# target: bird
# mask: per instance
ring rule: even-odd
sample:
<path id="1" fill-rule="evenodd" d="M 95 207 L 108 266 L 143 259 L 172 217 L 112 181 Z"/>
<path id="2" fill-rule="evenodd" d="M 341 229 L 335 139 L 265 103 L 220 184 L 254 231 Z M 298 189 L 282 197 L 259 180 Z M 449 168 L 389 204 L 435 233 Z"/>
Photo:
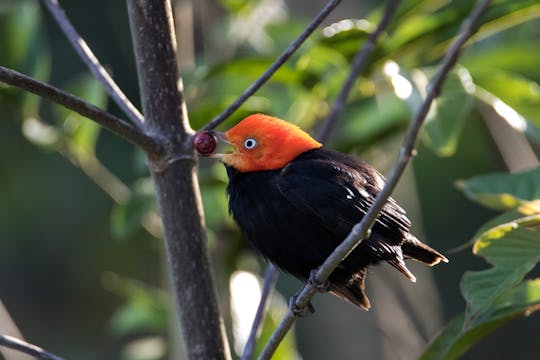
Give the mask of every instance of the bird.
<path id="1" fill-rule="evenodd" d="M 328 149 L 299 127 L 289 122 L 264 114 L 251 114 L 224 133 L 211 132 L 211 135 L 232 145 L 234 151 L 206 154 L 224 163 L 229 180 L 226 191 L 229 199 L 229 211 L 244 235 L 257 252 L 281 270 L 289 273 L 303 281 L 308 281 L 312 270 L 318 268 L 364 216 L 385 184 L 385 179 L 372 165 L 340 152 Z M 389 198 L 372 228 L 369 237 L 363 240 L 342 262 L 328 278 L 327 291 L 367 311 L 371 305 L 365 291 L 367 268 L 382 262 L 387 262 L 414 283 L 416 278 L 406 265 L 404 259 L 412 259 L 430 266 L 449 261 L 446 257 L 422 242 L 411 233 L 411 223 L 403 209 L 393 198 Z"/>

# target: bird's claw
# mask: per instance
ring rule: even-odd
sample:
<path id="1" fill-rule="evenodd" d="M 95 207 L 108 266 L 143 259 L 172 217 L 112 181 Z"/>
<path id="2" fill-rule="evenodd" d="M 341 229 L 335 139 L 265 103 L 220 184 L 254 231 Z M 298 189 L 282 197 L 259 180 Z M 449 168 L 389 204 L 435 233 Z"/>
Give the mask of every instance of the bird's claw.
<path id="1" fill-rule="evenodd" d="M 300 317 L 306 317 L 313 314 L 316 311 L 310 301 L 306 306 L 306 307 L 301 308 L 296 305 L 297 295 L 295 295 L 290 298 L 289 303 L 289 308 L 290 310 L 295 316 Z"/>
<path id="2" fill-rule="evenodd" d="M 328 292 L 330 289 L 330 282 L 327 280 L 323 282 L 322 283 L 317 280 L 317 274 L 318 268 L 311 271 L 310 274 L 308 281 L 310 285 L 314 287 L 318 292 Z"/>

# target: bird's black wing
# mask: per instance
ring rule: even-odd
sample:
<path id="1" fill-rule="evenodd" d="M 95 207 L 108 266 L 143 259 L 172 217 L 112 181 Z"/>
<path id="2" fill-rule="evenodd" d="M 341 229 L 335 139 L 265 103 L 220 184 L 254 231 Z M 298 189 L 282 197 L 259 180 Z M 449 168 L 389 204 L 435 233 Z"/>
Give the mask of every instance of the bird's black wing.
<path id="1" fill-rule="evenodd" d="M 285 167 L 282 172 L 277 184 L 280 191 L 287 200 L 300 211 L 307 215 L 315 217 L 317 222 L 321 224 L 341 239 L 345 238 L 356 223 L 360 221 L 374 201 L 384 179 L 369 165 L 357 162 L 350 158 L 340 154 L 348 160 L 354 162 L 349 164 L 339 159 L 320 157 L 295 160 Z M 391 199 L 383 208 L 374 226 L 374 230 L 392 243 L 399 244 L 403 241 L 410 228 L 410 222 L 403 209 Z"/>

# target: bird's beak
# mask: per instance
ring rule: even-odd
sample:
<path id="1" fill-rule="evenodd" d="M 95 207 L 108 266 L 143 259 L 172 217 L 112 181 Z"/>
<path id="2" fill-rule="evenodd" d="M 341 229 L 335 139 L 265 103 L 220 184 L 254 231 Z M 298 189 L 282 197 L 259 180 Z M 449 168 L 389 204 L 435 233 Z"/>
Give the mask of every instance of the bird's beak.
<path id="1" fill-rule="evenodd" d="M 231 142 L 229 141 L 225 132 L 221 132 L 215 131 L 213 133 L 217 138 L 219 142 L 229 145 L 233 146 L 233 149 L 236 150 Z M 209 157 L 223 161 L 226 156 L 232 153 L 232 151 L 229 151 L 225 153 L 214 153 L 209 155 Z"/>

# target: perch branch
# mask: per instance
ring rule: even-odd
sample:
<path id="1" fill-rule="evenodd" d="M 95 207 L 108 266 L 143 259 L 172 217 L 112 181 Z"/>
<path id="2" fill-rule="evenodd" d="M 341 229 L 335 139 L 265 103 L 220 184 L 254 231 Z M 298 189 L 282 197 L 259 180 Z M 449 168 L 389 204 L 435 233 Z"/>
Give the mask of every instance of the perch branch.
<path id="1" fill-rule="evenodd" d="M 379 37 L 387 26 L 401 2 L 401 0 L 389 0 L 384 12 L 383 16 L 374 32 L 372 32 L 363 44 L 353 60 L 350 71 L 338 96 L 334 102 L 330 112 L 323 124 L 319 137 L 319 141 L 323 143 L 327 142 L 338 118 L 342 111 L 347 100 L 347 98 L 356 80 L 363 70 L 367 63 L 367 61 L 376 44 Z"/>
<path id="2" fill-rule="evenodd" d="M 57 0 L 42 0 L 45 5 L 79 56 L 92 73 L 104 87 L 118 106 L 133 122 L 136 126 L 140 126 L 145 120 L 138 110 L 130 101 L 114 81 L 98 60 L 83 38 L 78 33 L 67 17 L 64 11 L 59 4 Z"/>
<path id="3" fill-rule="evenodd" d="M 47 351 L 37 346 L 19 339 L 6 335 L 0 335 L 0 345 L 32 356 L 38 359 L 43 360 L 62 360 L 64 359 Z"/>
<path id="4" fill-rule="evenodd" d="M 129 123 L 77 97 L 48 84 L 36 80 L 14 70 L 0 66 L 0 81 L 15 87 L 23 89 L 61 105 L 82 115 L 94 121 L 123 138 L 139 146 L 151 154 L 158 154 L 162 152 L 161 144 L 151 137 Z"/>
<path id="5" fill-rule="evenodd" d="M 245 346 L 241 359 L 244 360 L 252 359 L 257 339 L 259 335 L 270 300 L 272 294 L 278 278 L 279 274 L 276 268 L 271 264 L 269 264 L 265 272 L 262 292 L 261 297 L 248 339 Z"/>
<path id="6" fill-rule="evenodd" d="M 286 62 L 311 34 L 334 8 L 339 4 L 341 0 L 330 0 L 325 6 L 306 28 L 287 48 L 262 75 L 252 84 L 226 109 L 207 124 L 204 128 L 206 130 L 212 130 L 220 124 L 236 111 L 241 105 L 272 77 L 275 72 Z"/>
<path id="7" fill-rule="evenodd" d="M 405 168 L 415 152 L 415 144 L 420 128 L 424 121 L 433 100 L 439 95 L 443 83 L 448 73 L 456 62 L 462 47 L 470 36 L 475 33 L 479 25 L 480 16 L 488 6 L 491 0 L 480 0 L 462 26 L 459 37 L 449 47 L 440 63 L 437 73 L 430 82 L 426 97 L 410 123 L 399 156 L 385 185 L 373 204 L 360 223 L 356 224 L 345 240 L 340 244 L 315 273 L 313 281 L 321 284 L 325 282 L 336 267 L 362 240 L 369 236 L 370 230 L 382 208 L 393 191 Z M 294 323 L 297 316 L 290 308 L 272 335 L 259 357 L 262 360 L 270 358 Z M 293 305 L 298 311 L 304 309 L 317 291 L 315 283 L 309 282 L 301 288 Z"/>

